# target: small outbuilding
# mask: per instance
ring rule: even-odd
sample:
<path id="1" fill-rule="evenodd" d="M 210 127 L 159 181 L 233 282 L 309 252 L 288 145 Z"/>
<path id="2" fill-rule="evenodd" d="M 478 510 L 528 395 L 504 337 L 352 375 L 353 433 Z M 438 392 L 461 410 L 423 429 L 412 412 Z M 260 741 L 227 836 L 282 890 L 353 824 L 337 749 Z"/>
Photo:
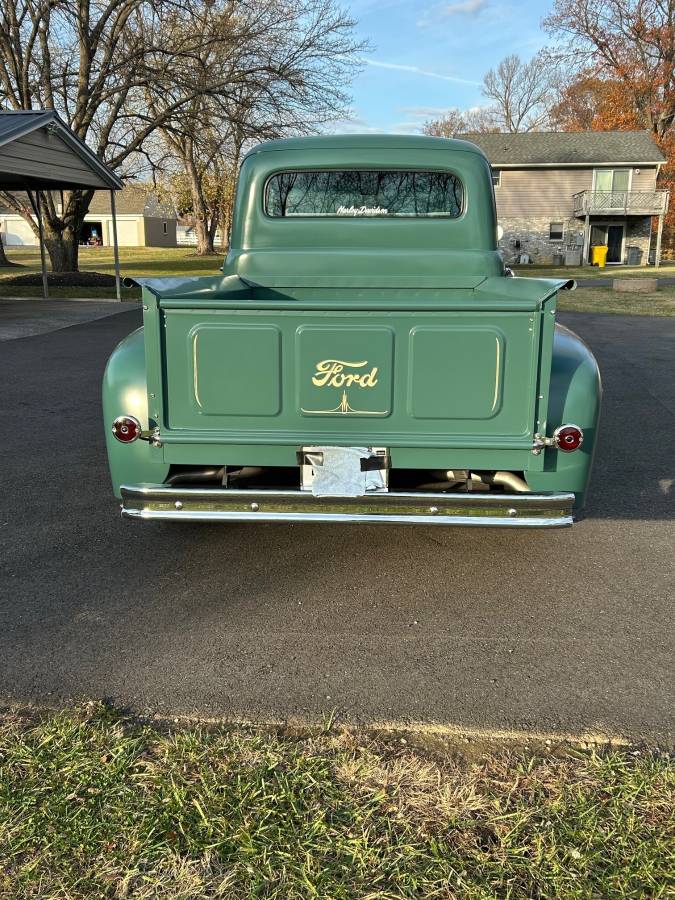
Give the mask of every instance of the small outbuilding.
<path id="1" fill-rule="evenodd" d="M 175 211 L 170 204 L 163 203 L 149 185 L 139 183 L 127 183 L 115 198 L 118 241 L 120 247 L 177 247 L 177 219 Z M 94 194 L 80 232 L 80 246 L 113 247 L 112 208 L 108 191 L 100 191 Z M 37 246 L 38 242 L 32 228 L 18 212 L 4 205 L 0 202 L 0 230 L 6 247 Z"/>
<path id="2" fill-rule="evenodd" d="M 126 184 L 116 197 L 116 209 L 118 238 L 120 246 L 133 247 L 177 247 L 177 214 L 171 205 L 163 202 L 149 185 L 137 182 Z M 109 195 L 103 192 L 94 195 L 84 222 L 83 231 L 83 244 L 88 233 L 94 228 L 102 236 L 103 246 L 112 245 L 112 212 Z"/>
<path id="3" fill-rule="evenodd" d="M 40 192 L 81 189 L 108 190 L 110 195 L 112 232 L 114 252 L 117 295 L 121 300 L 121 293 L 115 200 L 115 191 L 122 188 L 122 182 L 62 120 L 54 110 L 0 111 L 0 191 L 26 191 L 35 215 L 39 231 L 44 297 L 48 297 L 48 290 Z"/>

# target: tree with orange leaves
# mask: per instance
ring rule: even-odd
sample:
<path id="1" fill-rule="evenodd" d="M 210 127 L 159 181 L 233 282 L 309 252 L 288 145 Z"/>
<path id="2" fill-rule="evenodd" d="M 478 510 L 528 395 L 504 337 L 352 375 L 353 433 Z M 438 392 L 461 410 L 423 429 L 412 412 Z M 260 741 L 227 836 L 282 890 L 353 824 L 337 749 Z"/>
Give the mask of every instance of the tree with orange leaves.
<path id="1" fill-rule="evenodd" d="M 668 161 L 659 175 L 659 187 L 671 190 L 672 201 L 666 221 L 670 234 L 667 241 L 675 252 L 675 0 L 555 0 L 553 11 L 542 23 L 549 33 L 562 42 L 555 52 L 556 58 L 571 62 L 577 73 L 563 90 L 553 112 L 553 119 L 562 130 L 649 130 Z"/>
<path id="2" fill-rule="evenodd" d="M 544 21 L 544 26 L 550 34 L 563 40 L 562 55 L 584 64 L 588 75 L 597 77 L 603 89 L 607 89 L 609 98 L 613 94 L 621 107 L 630 107 L 639 127 L 650 131 L 659 139 L 665 137 L 675 126 L 675 0 L 556 0 L 553 11 Z"/>
<path id="3" fill-rule="evenodd" d="M 615 79 L 600 77 L 590 69 L 573 75 L 571 81 L 559 90 L 558 98 L 551 110 L 551 120 L 555 127 L 565 131 L 583 131 L 644 130 L 644 125 L 639 120 L 634 104 L 626 101 L 626 96 L 621 82 Z"/>

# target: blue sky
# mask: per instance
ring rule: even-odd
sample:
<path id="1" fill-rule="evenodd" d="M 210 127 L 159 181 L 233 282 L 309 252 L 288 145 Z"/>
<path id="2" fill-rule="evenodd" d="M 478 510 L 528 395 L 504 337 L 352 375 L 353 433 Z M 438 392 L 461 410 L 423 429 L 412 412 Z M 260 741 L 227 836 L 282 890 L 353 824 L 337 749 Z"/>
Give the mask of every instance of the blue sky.
<path id="1" fill-rule="evenodd" d="M 372 43 L 373 51 L 364 57 L 368 62 L 352 84 L 353 112 L 351 120 L 338 123 L 334 130 L 345 132 L 379 131 L 413 133 L 418 132 L 427 119 L 437 117 L 443 110 L 454 106 L 465 109 L 486 104 L 479 87 L 484 73 L 511 52 L 529 60 L 547 40 L 539 24 L 552 5 L 552 0 L 416 0 L 342 0 L 358 22 L 358 34 Z"/>

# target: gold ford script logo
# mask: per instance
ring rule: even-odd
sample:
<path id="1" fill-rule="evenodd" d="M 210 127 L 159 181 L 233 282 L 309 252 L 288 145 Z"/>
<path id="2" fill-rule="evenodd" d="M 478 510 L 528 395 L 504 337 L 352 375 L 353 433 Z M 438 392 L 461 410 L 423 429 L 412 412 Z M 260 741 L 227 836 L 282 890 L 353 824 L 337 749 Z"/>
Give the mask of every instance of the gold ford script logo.
<path id="1" fill-rule="evenodd" d="M 348 395 L 347 388 L 374 388 L 378 383 L 378 366 L 371 366 L 367 360 L 359 361 L 351 361 L 335 359 L 326 359 L 318 362 L 311 380 L 314 386 L 320 388 L 336 388 L 342 390 L 340 402 L 336 406 L 323 409 L 303 409 L 302 412 L 318 415 L 346 414 L 368 416 L 380 416 L 387 415 L 387 411 L 371 410 L 366 410 L 355 408 L 350 404 Z"/>
<path id="2" fill-rule="evenodd" d="M 378 367 L 373 367 L 367 371 L 368 361 L 352 362 L 334 359 L 326 359 L 317 363 L 315 372 L 311 382 L 318 387 L 343 387 L 358 386 L 364 388 L 374 387 L 377 383 Z"/>

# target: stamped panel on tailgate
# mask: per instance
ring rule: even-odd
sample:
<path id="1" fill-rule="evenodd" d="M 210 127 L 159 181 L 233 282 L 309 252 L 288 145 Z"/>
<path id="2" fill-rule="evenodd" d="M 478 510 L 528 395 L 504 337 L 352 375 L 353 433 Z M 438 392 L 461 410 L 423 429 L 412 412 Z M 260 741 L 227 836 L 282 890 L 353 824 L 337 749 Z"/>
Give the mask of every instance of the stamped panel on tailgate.
<path id="1" fill-rule="evenodd" d="M 209 324 L 196 325 L 189 333 L 192 367 L 192 385 L 194 400 L 201 413 L 207 415 L 246 416 L 274 416 L 279 413 L 281 404 L 281 381 L 280 374 L 281 352 L 281 331 L 273 325 Z"/>
<path id="2" fill-rule="evenodd" d="M 437 324 L 432 327 L 414 327 L 410 333 L 410 363 L 408 385 L 408 412 L 415 418 L 472 420 L 492 418 L 500 410 L 502 394 L 502 372 L 504 356 L 504 336 L 499 330 L 492 328 L 456 325 L 441 326 Z"/>

